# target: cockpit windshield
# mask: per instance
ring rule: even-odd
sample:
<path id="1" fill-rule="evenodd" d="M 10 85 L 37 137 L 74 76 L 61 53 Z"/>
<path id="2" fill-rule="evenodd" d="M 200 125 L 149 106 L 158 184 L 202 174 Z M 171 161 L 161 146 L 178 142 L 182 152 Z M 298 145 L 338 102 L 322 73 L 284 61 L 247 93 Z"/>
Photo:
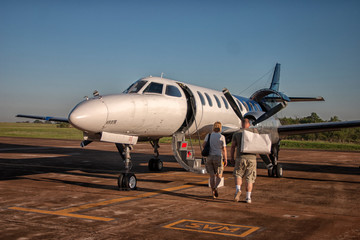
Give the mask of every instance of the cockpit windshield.
<path id="1" fill-rule="evenodd" d="M 144 80 L 139 80 L 137 81 L 131 85 L 128 89 L 123 92 L 124 93 L 136 93 L 148 82 Z"/>

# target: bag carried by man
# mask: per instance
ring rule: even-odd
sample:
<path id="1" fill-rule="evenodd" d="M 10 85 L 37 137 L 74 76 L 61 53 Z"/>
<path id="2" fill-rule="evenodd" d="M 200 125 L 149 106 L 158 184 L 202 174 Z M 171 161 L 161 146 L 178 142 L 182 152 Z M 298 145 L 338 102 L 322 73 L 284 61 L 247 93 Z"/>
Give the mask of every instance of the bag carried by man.
<path id="1" fill-rule="evenodd" d="M 271 153 L 271 140 L 269 134 L 263 134 L 255 133 L 250 131 L 244 130 L 242 134 L 241 143 L 241 152 L 245 153 L 260 154 L 267 154 Z"/>
<path id="2" fill-rule="evenodd" d="M 207 157 L 205 156 L 209 156 L 210 150 L 210 140 L 211 132 L 208 136 L 208 139 L 202 151 L 202 156 Z"/>

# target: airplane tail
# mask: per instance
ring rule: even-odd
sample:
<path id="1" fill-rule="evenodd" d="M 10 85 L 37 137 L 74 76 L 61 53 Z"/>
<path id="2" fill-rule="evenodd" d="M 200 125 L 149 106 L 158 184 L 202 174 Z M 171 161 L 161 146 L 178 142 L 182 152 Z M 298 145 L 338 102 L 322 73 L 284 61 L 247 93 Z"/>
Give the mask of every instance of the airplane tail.
<path id="1" fill-rule="evenodd" d="M 279 91 L 279 87 L 280 73 L 280 66 L 282 66 L 278 63 L 276 63 L 275 69 L 273 74 L 272 81 L 270 87 L 270 89 L 275 91 Z"/>

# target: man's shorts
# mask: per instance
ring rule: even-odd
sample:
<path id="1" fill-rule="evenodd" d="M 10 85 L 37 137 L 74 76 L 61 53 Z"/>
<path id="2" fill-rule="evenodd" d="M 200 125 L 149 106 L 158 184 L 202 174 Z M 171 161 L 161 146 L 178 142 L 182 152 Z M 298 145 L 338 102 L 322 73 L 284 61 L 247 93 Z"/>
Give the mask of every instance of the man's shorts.
<path id="1" fill-rule="evenodd" d="M 221 175 L 223 174 L 223 169 L 222 156 L 210 155 L 209 155 L 206 160 L 206 169 L 207 171 L 211 176 L 216 174 Z"/>
<path id="2" fill-rule="evenodd" d="M 256 167 L 257 169 L 256 155 L 242 155 L 238 158 L 236 158 L 235 163 L 233 174 L 235 177 L 239 177 L 243 178 L 245 176 L 246 181 L 250 183 L 254 183 L 256 178 Z"/>

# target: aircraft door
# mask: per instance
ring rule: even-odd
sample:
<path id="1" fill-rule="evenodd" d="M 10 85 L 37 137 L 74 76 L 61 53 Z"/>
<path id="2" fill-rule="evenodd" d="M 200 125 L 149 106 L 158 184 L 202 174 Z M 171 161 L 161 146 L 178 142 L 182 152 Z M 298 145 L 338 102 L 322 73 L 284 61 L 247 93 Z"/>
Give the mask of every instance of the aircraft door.
<path id="1" fill-rule="evenodd" d="M 184 132 L 188 131 L 191 126 L 195 123 L 196 124 L 197 107 L 195 98 L 191 90 L 185 85 L 181 83 L 178 83 L 178 84 L 182 89 L 186 97 L 187 101 L 187 112 L 186 117 L 182 125 L 178 130 L 177 132 Z"/>
<path id="2" fill-rule="evenodd" d="M 177 160 L 182 167 L 188 171 L 199 173 L 206 173 L 206 170 L 203 164 L 202 159 L 195 159 L 195 152 L 193 144 L 190 136 L 198 131 L 198 127 L 201 121 L 202 117 L 202 104 L 195 104 L 201 101 L 196 101 L 196 97 L 190 89 L 189 87 L 181 83 L 177 83 L 182 89 L 186 97 L 187 101 L 187 112 L 186 117 L 182 125 L 178 130 L 173 136 L 172 143 L 172 147 L 175 159 Z M 186 134 L 190 138 L 188 142 L 185 138 Z"/>

